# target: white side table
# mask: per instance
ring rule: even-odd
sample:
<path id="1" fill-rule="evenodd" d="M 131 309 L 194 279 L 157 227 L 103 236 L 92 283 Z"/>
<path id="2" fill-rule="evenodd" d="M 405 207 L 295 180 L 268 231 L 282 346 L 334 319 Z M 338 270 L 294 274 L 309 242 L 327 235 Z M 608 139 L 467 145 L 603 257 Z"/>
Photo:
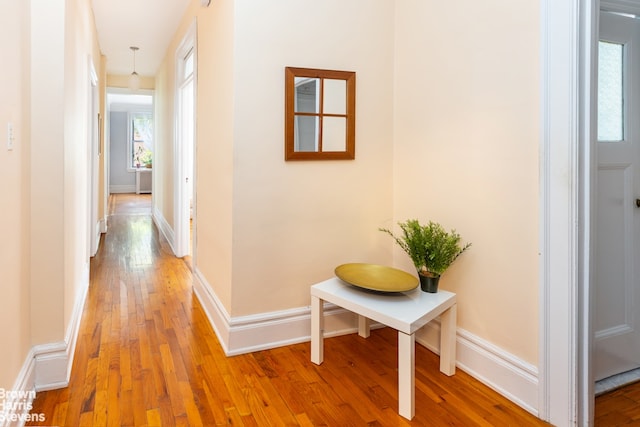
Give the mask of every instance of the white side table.
<path id="1" fill-rule="evenodd" d="M 365 338 L 369 336 L 369 319 L 379 322 L 398 331 L 398 365 L 399 415 L 411 420 L 415 414 L 415 332 L 434 318 L 440 315 L 441 323 L 440 371 L 449 376 L 455 374 L 456 346 L 456 294 L 441 289 L 436 293 L 426 293 L 417 288 L 408 292 L 389 294 L 368 292 L 347 284 L 336 277 L 311 286 L 311 361 L 319 366 L 323 361 L 324 352 L 323 343 L 324 321 L 323 310 L 324 300 L 358 314 L 359 335 Z"/>

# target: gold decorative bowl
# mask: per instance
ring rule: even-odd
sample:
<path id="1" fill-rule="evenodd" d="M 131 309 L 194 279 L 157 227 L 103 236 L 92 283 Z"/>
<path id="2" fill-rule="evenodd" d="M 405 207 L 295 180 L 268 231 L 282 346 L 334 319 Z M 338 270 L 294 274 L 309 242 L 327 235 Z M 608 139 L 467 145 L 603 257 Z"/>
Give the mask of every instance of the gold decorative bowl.
<path id="1" fill-rule="evenodd" d="M 380 265 L 363 263 L 350 263 L 343 264 L 335 268 L 335 273 L 338 278 L 352 285 L 366 289 L 382 292 L 402 292 L 411 290 L 417 287 L 419 282 L 418 278 L 404 271 L 390 267 Z"/>

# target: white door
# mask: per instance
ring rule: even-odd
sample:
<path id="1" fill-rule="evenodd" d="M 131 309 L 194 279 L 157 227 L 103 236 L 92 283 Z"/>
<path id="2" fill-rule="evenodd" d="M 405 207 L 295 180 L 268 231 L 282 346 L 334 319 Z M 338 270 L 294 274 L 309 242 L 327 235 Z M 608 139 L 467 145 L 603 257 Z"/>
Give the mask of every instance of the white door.
<path id="1" fill-rule="evenodd" d="M 640 266 L 634 267 L 634 261 L 640 253 L 639 234 L 640 209 L 636 204 L 636 199 L 640 199 L 639 171 L 640 121 L 639 95 L 640 83 L 640 25 L 636 19 L 607 13 L 601 13 L 599 53 L 598 84 L 597 196 L 595 294 L 594 311 L 595 349 L 593 361 L 595 379 L 598 380 L 636 368 L 640 367 Z"/>

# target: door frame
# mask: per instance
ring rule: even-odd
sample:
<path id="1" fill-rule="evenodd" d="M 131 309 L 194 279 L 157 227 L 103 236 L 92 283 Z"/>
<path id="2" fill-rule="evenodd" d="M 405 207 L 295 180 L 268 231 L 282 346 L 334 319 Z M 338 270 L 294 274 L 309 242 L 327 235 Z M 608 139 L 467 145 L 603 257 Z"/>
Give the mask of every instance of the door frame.
<path id="1" fill-rule="evenodd" d="M 541 85 L 540 208 L 540 297 L 539 416 L 557 426 L 592 425 L 594 398 L 591 359 L 592 348 L 591 293 L 592 288 L 593 244 L 592 240 L 595 208 L 593 193 L 595 176 L 594 150 L 595 146 L 595 84 L 600 0 L 575 0 L 559 2 L 555 0 L 541 0 Z"/>
<path id="2" fill-rule="evenodd" d="M 197 143 L 196 121 L 197 115 L 197 44 L 196 40 L 197 32 L 196 22 L 194 21 L 186 32 L 175 54 L 176 71 L 175 84 L 175 113 L 174 176 L 174 192 L 175 246 L 174 250 L 177 257 L 183 257 L 192 254 L 191 266 L 195 266 L 196 258 L 195 232 L 197 223 L 196 218 L 196 164 L 195 159 Z M 184 156 L 184 150 L 180 149 L 182 145 L 182 128 L 180 106 L 180 91 L 182 80 L 180 79 L 181 61 L 190 50 L 193 50 L 194 65 L 193 82 L 194 94 L 193 99 L 194 125 L 192 156 Z M 187 162 L 192 162 L 193 210 L 193 246 L 190 252 L 190 227 L 189 202 L 183 181 L 185 172 L 188 167 Z"/>
<path id="3" fill-rule="evenodd" d="M 99 245 L 101 234 L 100 220 L 98 211 L 99 177 L 100 135 L 98 78 L 91 55 L 88 55 L 88 61 L 89 81 L 88 81 L 87 139 L 89 146 L 87 151 L 89 157 L 87 166 L 88 200 L 88 212 L 89 216 L 88 220 L 89 240 L 88 245 L 89 253 L 89 257 L 93 257 L 96 253 Z"/>
<path id="4" fill-rule="evenodd" d="M 542 41 L 541 46 L 542 86 L 541 185 L 540 207 L 541 211 L 540 364 L 540 417 L 556 425 L 594 425 L 594 379 L 592 362 L 593 344 L 593 273 L 595 269 L 594 245 L 596 209 L 597 79 L 597 52 L 599 37 L 599 17 L 600 9 L 637 14 L 640 10 L 638 0 L 573 0 L 565 2 L 542 0 Z"/>

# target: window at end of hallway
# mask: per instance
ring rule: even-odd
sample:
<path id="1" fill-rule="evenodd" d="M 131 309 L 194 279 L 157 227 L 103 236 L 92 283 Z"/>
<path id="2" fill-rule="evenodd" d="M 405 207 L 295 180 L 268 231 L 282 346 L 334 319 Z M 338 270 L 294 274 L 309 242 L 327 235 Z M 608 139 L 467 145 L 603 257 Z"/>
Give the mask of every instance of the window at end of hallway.
<path id="1" fill-rule="evenodd" d="M 130 113 L 130 146 L 128 163 L 131 168 L 152 167 L 153 151 L 153 121 L 151 113 L 145 112 Z"/>

